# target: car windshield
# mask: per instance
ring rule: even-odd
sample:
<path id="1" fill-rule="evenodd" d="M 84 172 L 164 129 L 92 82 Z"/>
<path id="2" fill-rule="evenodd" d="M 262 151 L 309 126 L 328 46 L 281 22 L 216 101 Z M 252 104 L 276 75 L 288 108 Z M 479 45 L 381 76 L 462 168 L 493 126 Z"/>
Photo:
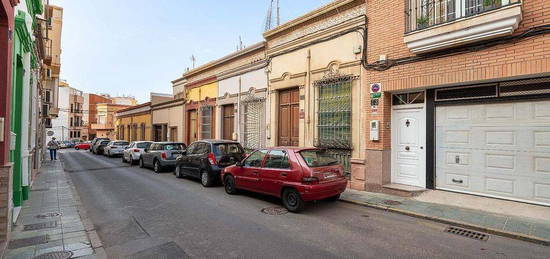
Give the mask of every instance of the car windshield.
<path id="1" fill-rule="evenodd" d="M 152 144 L 149 142 L 145 142 L 143 143 L 137 143 L 136 147 L 139 148 L 144 148 L 142 149 L 148 148 L 150 148 L 148 147 Z"/>
<path id="2" fill-rule="evenodd" d="M 182 144 L 172 143 L 174 144 L 165 144 L 163 149 L 166 150 L 170 151 L 171 150 L 184 150 L 185 148 L 186 147 Z"/>
<path id="3" fill-rule="evenodd" d="M 219 156 L 230 155 L 241 155 L 245 152 L 244 151 L 240 144 L 236 143 L 222 143 L 218 144 L 214 144 L 214 153 Z"/>
<path id="4" fill-rule="evenodd" d="M 339 162 L 326 151 L 324 150 L 305 150 L 300 152 L 301 155 L 309 167 L 318 167 L 334 165 L 338 164 Z"/>
<path id="5" fill-rule="evenodd" d="M 113 145 L 116 146 L 125 146 L 129 145 L 129 142 L 114 142 Z"/>

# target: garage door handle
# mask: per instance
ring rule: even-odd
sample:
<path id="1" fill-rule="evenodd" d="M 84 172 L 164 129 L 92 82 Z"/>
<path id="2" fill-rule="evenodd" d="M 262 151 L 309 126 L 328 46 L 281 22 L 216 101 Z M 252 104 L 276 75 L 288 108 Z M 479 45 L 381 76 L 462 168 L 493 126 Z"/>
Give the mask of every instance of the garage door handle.
<path id="1" fill-rule="evenodd" d="M 452 182 L 460 184 L 464 183 L 463 182 L 463 180 L 460 180 L 452 179 Z"/>

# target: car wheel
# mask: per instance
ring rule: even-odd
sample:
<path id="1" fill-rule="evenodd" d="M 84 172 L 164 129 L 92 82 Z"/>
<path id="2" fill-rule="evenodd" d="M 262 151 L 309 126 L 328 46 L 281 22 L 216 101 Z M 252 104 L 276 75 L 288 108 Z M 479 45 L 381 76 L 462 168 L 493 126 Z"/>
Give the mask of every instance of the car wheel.
<path id="1" fill-rule="evenodd" d="M 79 148 L 77 147 L 75 147 L 75 150 L 79 150 Z"/>
<path id="2" fill-rule="evenodd" d="M 339 200 L 340 196 L 340 194 L 333 196 L 325 199 L 326 201 L 335 202 Z"/>
<path id="3" fill-rule="evenodd" d="M 160 164 L 158 160 L 154 162 L 154 166 L 153 168 L 155 173 L 159 174 L 160 173 L 162 169 Z"/>
<path id="4" fill-rule="evenodd" d="M 227 175 L 224 180 L 224 187 L 227 194 L 233 195 L 238 193 L 238 190 L 235 185 L 235 181 L 233 176 L 231 175 Z"/>
<path id="5" fill-rule="evenodd" d="M 288 188 L 290 189 L 285 189 L 283 192 L 282 199 L 284 207 L 289 211 L 292 212 L 296 213 L 302 211 L 304 207 L 304 202 L 300 196 L 300 194 L 294 189 L 292 189 Z"/>
<path id="6" fill-rule="evenodd" d="M 142 158 L 141 160 L 140 158 L 139 162 L 139 166 L 140 168 L 144 168 L 145 166 Z"/>
<path id="7" fill-rule="evenodd" d="M 181 172 L 181 168 L 178 164 L 175 169 L 175 174 L 176 178 L 183 178 L 183 176 Z"/>
<path id="8" fill-rule="evenodd" d="M 201 180 L 201 184 L 205 187 L 211 187 L 213 185 L 213 181 L 211 180 L 209 175 L 208 172 L 204 171 L 202 171 L 200 176 Z"/>

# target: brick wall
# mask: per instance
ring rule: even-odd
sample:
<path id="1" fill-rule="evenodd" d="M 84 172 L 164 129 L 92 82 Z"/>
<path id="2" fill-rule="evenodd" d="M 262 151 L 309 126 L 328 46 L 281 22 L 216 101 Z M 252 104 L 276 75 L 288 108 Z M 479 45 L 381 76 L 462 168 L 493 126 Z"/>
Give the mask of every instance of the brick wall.
<path id="1" fill-rule="evenodd" d="M 403 65 L 398 65 L 384 72 L 372 71 L 366 71 L 365 86 L 375 82 L 381 82 L 385 91 L 396 91 L 404 89 L 431 87 L 446 84 L 501 78 L 550 72 L 550 35 L 537 36 L 511 43 L 500 45 L 479 51 L 466 53 L 448 57 L 434 59 Z M 384 53 L 388 59 L 395 59 L 414 56 L 404 44 L 405 18 L 405 0 L 388 1 L 384 0 L 368 0 L 367 4 L 368 28 L 368 43 L 367 50 L 369 63 L 375 62 Z M 546 24 L 550 24 L 550 2 L 546 0 L 523 0 L 523 20 L 514 34 L 519 34 L 534 26 Z M 391 112 L 390 108 L 391 100 L 387 92 L 379 105 L 378 114 L 372 114 L 370 106 L 365 107 L 369 120 L 381 119 L 381 142 L 368 142 L 367 149 L 389 149 L 391 144 L 391 132 L 389 126 Z M 369 99 L 368 90 L 366 98 Z"/>

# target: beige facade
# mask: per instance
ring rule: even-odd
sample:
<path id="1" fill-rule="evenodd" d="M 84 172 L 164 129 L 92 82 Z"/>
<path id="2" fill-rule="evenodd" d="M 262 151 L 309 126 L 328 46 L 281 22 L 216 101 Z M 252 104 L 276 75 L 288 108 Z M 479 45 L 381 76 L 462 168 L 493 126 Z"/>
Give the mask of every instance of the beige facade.
<path id="1" fill-rule="evenodd" d="M 152 115 L 152 139 L 155 141 L 173 141 L 184 142 L 184 133 L 183 129 L 184 121 L 184 99 L 171 99 L 173 100 L 157 103 L 152 103 L 151 107 Z M 158 97 L 154 99 L 158 101 Z"/>
<path id="2" fill-rule="evenodd" d="M 269 84 L 269 99 L 270 121 L 267 127 L 269 140 L 268 145 L 275 146 L 282 145 L 315 146 L 328 148 L 344 165 L 348 171 L 363 169 L 365 162 L 365 143 L 361 140 L 364 129 L 362 108 L 365 104 L 362 99 L 364 88 L 361 81 L 363 71 L 361 65 L 363 44 L 362 29 L 365 25 L 365 1 L 341 0 L 332 3 L 280 26 L 264 34 L 267 41 L 267 55 L 271 62 L 268 68 Z M 294 91 L 290 106 L 285 104 L 288 91 Z M 340 104 L 329 100 L 340 100 Z"/>

